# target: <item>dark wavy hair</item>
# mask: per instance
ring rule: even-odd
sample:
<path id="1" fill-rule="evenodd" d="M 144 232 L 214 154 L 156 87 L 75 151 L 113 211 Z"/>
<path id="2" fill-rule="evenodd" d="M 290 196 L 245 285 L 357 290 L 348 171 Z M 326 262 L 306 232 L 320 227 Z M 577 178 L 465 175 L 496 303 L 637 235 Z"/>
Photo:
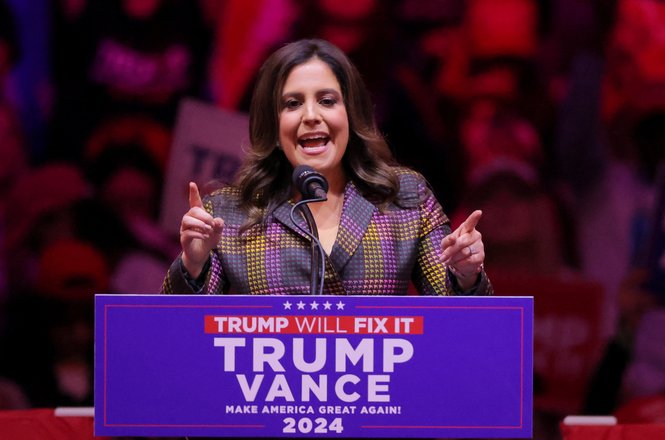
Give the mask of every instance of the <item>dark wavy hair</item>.
<path id="1" fill-rule="evenodd" d="M 261 223 L 270 212 L 293 195 L 291 176 L 293 168 L 282 151 L 277 146 L 279 135 L 279 114 L 281 107 L 281 95 L 284 83 L 293 68 L 315 58 L 325 62 L 331 69 L 340 85 L 349 120 L 349 141 L 342 162 L 346 175 L 366 198 L 382 208 L 396 199 L 399 189 L 399 181 L 394 168 L 396 164 L 388 146 L 378 129 L 375 120 L 370 95 L 358 71 L 345 54 L 337 47 L 325 41 L 316 39 L 306 39 L 287 44 L 276 51 L 262 64 L 252 98 L 249 118 L 250 146 L 246 160 L 237 175 L 236 185 L 239 190 L 240 206 L 248 215 L 248 220 L 243 229 Z"/>

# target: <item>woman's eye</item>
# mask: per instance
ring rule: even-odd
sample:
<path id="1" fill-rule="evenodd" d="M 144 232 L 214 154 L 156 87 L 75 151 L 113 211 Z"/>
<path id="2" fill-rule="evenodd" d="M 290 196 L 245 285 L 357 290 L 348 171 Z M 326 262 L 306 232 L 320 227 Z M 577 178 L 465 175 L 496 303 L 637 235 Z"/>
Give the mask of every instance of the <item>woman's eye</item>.
<path id="1" fill-rule="evenodd" d="M 337 101 L 335 98 L 329 97 L 325 97 L 327 98 L 323 98 L 319 101 L 321 105 L 327 106 L 329 107 L 334 105 L 338 102 Z"/>
<path id="2" fill-rule="evenodd" d="M 289 109 L 294 109 L 300 106 L 300 102 L 296 100 L 289 100 L 284 103 L 284 108 Z"/>

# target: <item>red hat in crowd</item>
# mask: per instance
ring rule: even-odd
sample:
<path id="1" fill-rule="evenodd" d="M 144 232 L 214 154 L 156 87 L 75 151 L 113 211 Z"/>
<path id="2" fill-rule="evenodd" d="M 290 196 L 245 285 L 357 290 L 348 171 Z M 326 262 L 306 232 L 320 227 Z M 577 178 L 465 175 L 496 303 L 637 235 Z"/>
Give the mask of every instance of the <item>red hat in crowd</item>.
<path id="1" fill-rule="evenodd" d="M 171 143 L 171 133 L 165 126 L 148 117 L 131 115 L 111 118 L 103 122 L 91 136 L 86 145 L 85 156 L 87 161 L 94 162 L 108 149 L 118 145 L 128 145 L 141 146 L 144 150 L 163 171 L 166 167 Z"/>
<path id="2" fill-rule="evenodd" d="M 7 246 L 9 250 L 21 245 L 43 215 L 71 206 L 75 202 L 88 197 L 90 193 L 89 187 L 82 174 L 75 166 L 63 163 L 46 165 L 25 173 L 21 175 L 9 191 L 6 207 L 6 218 Z"/>
<path id="3" fill-rule="evenodd" d="M 91 299 L 95 293 L 103 293 L 108 289 L 110 273 L 107 262 L 101 252 L 91 245 L 77 240 L 69 239 L 58 241 L 46 247 L 40 255 L 37 282 L 40 294 L 64 300 L 80 300 Z"/>

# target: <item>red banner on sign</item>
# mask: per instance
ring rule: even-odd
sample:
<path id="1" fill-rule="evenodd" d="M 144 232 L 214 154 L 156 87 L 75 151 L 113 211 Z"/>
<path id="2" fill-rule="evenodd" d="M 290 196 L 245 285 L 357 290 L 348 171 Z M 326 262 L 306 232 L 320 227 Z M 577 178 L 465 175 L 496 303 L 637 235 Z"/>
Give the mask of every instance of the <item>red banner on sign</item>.
<path id="1" fill-rule="evenodd" d="M 423 334 L 423 316 L 301 316 L 269 316 L 205 315 L 205 333 L 210 334 L 372 334 L 381 335 L 404 334 Z"/>

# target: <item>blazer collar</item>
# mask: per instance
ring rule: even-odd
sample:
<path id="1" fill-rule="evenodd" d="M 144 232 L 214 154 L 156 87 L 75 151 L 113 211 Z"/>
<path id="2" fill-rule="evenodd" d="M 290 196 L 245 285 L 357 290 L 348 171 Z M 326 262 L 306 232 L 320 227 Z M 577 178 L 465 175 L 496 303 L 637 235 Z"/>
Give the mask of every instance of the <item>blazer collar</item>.
<path id="1" fill-rule="evenodd" d="M 349 182 L 345 188 L 341 220 L 336 239 L 330 255 L 330 259 L 336 269 L 341 270 L 353 255 L 357 249 L 368 228 L 374 213 L 378 208 L 363 197 L 353 183 Z M 275 218 L 298 235 L 308 240 L 310 239 L 291 221 L 290 212 L 294 204 L 290 201 L 286 201 L 278 206 L 272 214 Z M 306 222 L 300 213 L 296 213 L 295 218 L 297 223 L 303 228 L 308 229 Z"/>

